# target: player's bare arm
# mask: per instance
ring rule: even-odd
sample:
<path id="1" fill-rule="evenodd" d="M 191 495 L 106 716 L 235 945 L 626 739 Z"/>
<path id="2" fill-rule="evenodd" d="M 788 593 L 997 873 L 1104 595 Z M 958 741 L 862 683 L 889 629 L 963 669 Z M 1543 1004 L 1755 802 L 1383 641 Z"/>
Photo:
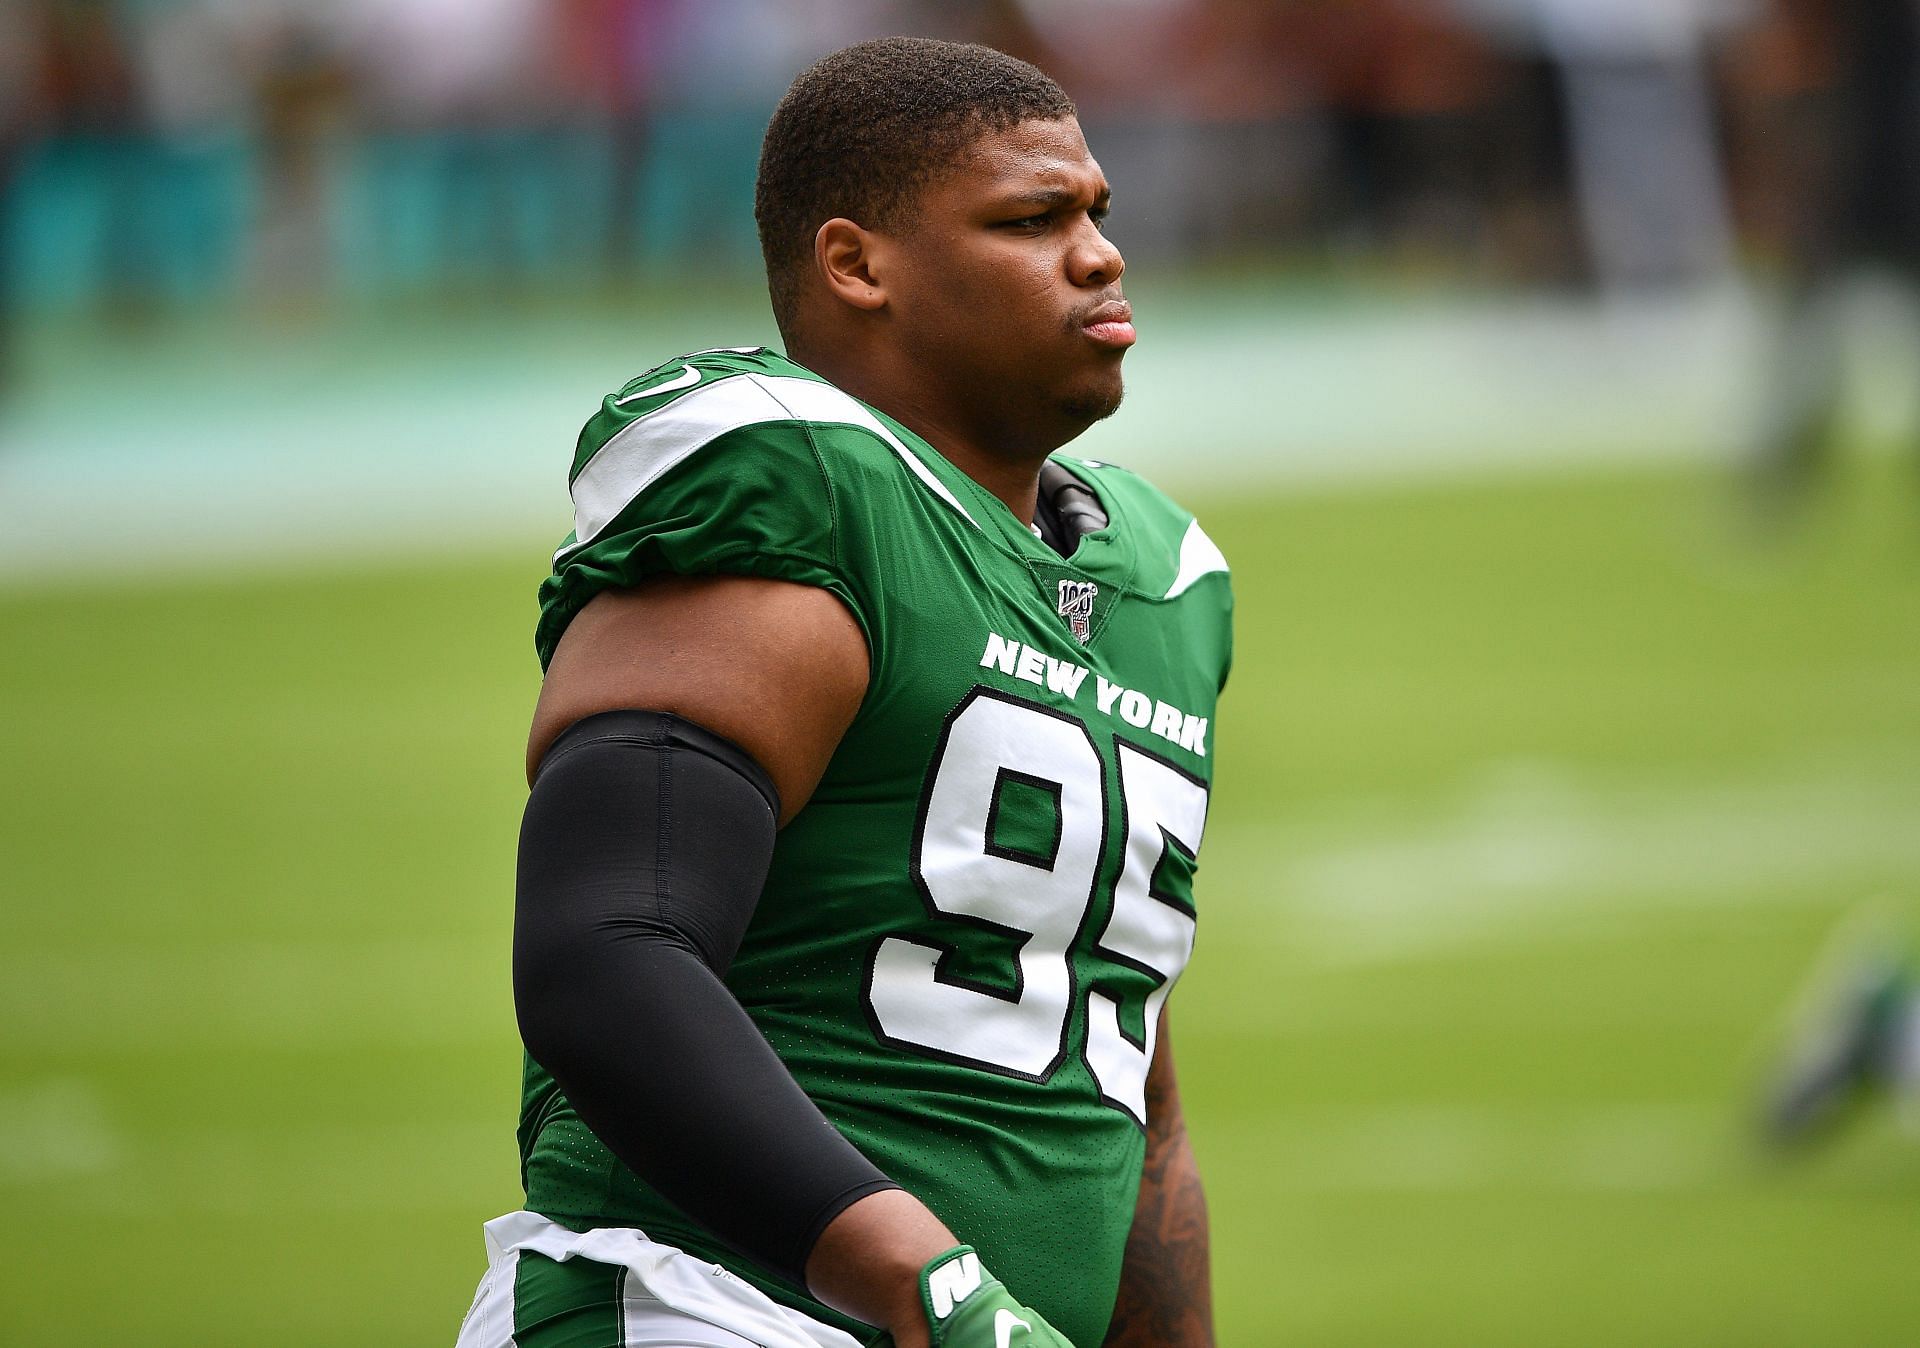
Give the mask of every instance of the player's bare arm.
<path id="1" fill-rule="evenodd" d="M 632 590 L 599 594 L 573 621 L 554 655 L 535 711 L 528 749 L 529 780 L 555 741 L 570 727 L 595 714 L 638 708 L 674 713 L 726 737 L 751 754 L 780 790 L 782 823 L 804 807 L 868 686 L 868 654 L 860 628 L 838 599 L 826 591 L 778 581 L 737 577 L 666 577 Z M 825 1227 L 805 1265 L 809 1289 L 821 1302 L 891 1331 L 898 1348 L 917 1348 L 928 1340 L 919 1299 L 919 1274 L 927 1262 L 959 1241 L 920 1201 L 900 1190 L 887 1190 L 856 1201 Z"/>
<path id="2" fill-rule="evenodd" d="M 1184 1122 L 1166 1019 L 1163 1015 L 1146 1089 L 1148 1139 L 1137 1208 L 1126 1248 L 1118 1297 L 1105 1348 L 1211 1348 L 1214 1342 L 1210 1284 L 1208 1220 L 1203 1185 Z"/>
<path id="3" fill-rule="evenodd" d="M 826 590 L 750 577 L 661 577 L 635 589 L 600 593 L 575 617 L 555 651 L 534 712 L 526 759 L 529 780 L 560 733 L 589 715 L 628 707 L 670 712 L 706 727 L 743 748 L 768 773 L 780 794 L 783 824 L 805 805 L 868 686 L 868 654 L 860 628 L 841 602 Z"/>

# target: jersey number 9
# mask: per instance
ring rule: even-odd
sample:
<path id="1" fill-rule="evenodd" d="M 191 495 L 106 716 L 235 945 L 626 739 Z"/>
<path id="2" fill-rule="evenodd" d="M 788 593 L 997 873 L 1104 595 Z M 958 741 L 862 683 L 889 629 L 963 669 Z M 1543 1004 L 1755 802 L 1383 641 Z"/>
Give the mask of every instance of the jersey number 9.
<path id="1" fill-rule="evenodd" d="M 978 687 L 948 720 L 922 797 L 913 850 L 913 875 L 931 916 L 954 931 L 951 941 L 886 936 L 875 948 L 868 979 L 868 1007 L 877 1030 L 887 1042 L 1004 1075 L 1044 1082 L 1065 1063 L 1076 988 L 1071 951 L 1098 903 L 1109 843 L 1107 770 L 1088 726 L 1060 711 Z M 1144 1125 L 1144 1086 L 1161 1006 L 1191 954 L 1195 924 L 1188 900 L 1154 885 L 1172 851 L 1189 869 L 1200 845 L 1207 808 L 1207 786 L 1157 756 L 1115 739 L 1124 848 L 1106 921 L 1092 949 L 1095 960 L 1148 983 L 1142 1037 L 1123 1028 L 1121 1003 L 1096 972 L 1088 979 L 1085 1061 L 1104 1098 Z M 963 979 L 945 967 L 967 938 L 964 928 L 995 933 L 1018 946 L 1011 990 Z M 1051 818 L 1050 839 L 1027 832 L 1011 843 L 1000 815 L 1010 797 L 1027 802 L 1025 823 Z"/>

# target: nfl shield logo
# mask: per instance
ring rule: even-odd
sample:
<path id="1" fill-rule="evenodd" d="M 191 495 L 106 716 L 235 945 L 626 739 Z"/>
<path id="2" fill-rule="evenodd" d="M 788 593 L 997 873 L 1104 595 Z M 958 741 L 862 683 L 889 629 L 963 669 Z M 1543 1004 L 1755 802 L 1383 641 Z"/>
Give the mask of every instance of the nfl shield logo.
<path id="1" fill-rule="evenodd" d="M 1089 640 L 1097 586 L 1093 581 L 1063 580 L 1058 583 L 1058 612 L 1067 622 L 1076 639 L 1083 644 Z"/>

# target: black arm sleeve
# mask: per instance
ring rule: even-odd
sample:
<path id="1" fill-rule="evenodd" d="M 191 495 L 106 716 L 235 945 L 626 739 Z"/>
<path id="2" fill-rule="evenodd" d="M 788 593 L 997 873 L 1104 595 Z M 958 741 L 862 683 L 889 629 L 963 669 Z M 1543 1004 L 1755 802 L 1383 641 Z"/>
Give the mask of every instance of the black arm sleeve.
<path id="1" fill-rule="evenodd" d="M 530 1055 L 553 1075 L 583 1121 L 635 1173 L 725 1243 L 801 1289 L 806 1258 L 825 1225 L 856 1199 L 895 1186 L 846 1140 L 803 1093 L 721 979 L 751 918 L 767 873 L 778 818 L 776 790 L 756 763 L 738 747 L 690 722 L 658 712 L 622 711 L 589 717 L 562 734 L 542 761 L 524 817 L 519 854 L 513 969 L 519 1028 Z"/>

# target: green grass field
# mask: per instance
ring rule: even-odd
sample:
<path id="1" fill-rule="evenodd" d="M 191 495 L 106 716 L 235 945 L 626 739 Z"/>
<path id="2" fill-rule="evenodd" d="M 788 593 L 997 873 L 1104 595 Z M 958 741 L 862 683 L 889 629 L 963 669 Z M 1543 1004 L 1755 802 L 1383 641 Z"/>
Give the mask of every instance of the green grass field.
<path id="1" fill-rule="evenodd" d="M 1743 543 L 1713 481 L 1682 469 L 1195 503 L 1234 563 L 1242 609 L 1236 674 L 1220 716 L 1221 774 L 1201 874 L 1201 946 L 1173 1005 L 1186 1097 L 1212 1196 L 1221 1336 L 1224 1345 L 1891 1345 L 1920 1343 L 1920 1140 L 1879 1112 L 1797 1165 L 1767 1164 L 1748 1143 L 1746 1111 L 1762 1049 L 1822 942 L 1847 910 L 1877 896 L 1911 913 L 1920 897 L 1920 501 L 1884 466 L 1857 473 L 1798 537 L 1765 551 Z M 506 954 L 521 738 L 536 682 L 529 627 L 543 547 L 316 575 L 0 591 L 0 754 L 10 783 L 0 822 L 0 1244 L 6 1345 L 449 1344 L 482 1265 L 478 1223 L 517 1202 L 512 1130 L 518 1080 Z"/>

